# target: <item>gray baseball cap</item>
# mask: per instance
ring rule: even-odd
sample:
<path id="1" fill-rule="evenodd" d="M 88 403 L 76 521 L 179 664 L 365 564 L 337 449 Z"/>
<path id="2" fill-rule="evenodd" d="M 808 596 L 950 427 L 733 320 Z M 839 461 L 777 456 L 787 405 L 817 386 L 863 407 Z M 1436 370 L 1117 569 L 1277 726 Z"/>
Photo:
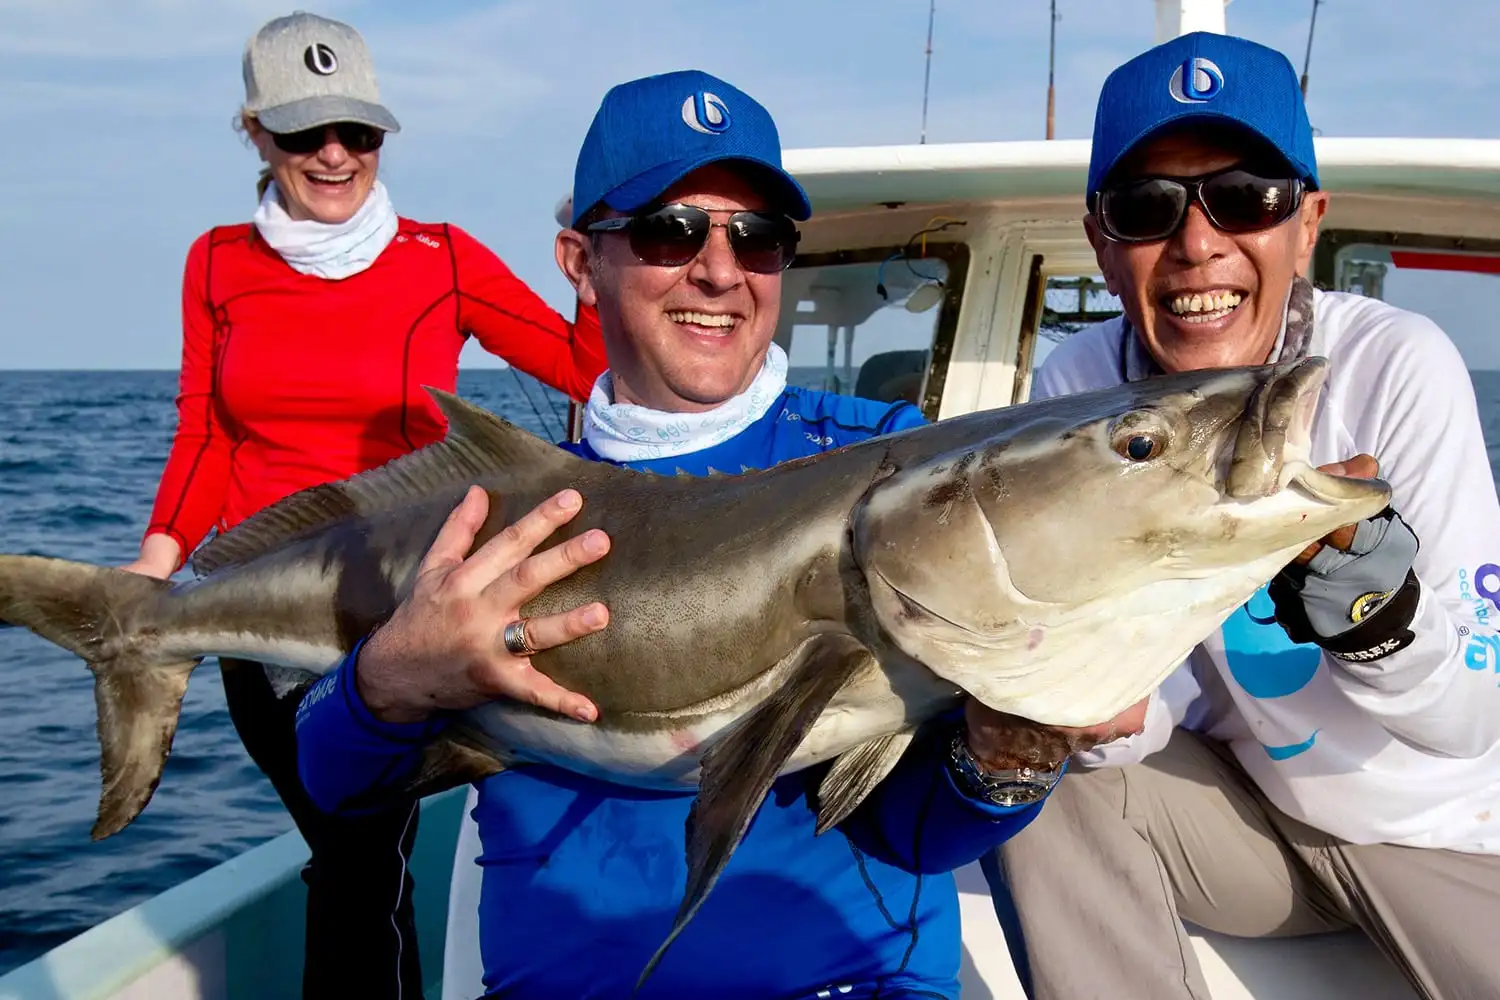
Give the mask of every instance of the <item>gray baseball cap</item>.
<path id="1" fill-rule="evenodd" d="M 273 133 L 289 133 L 344 121 L 360 122 L 389 132 L 399 132 L 399 122 L 380 102 L 372 57 L 361 35 L 347 24 L 298 10 L 290 15 L 269 21 L 248 42 L 242 63 L 246 95 L 244 110 L 258 119 L 261 125 Z"/>

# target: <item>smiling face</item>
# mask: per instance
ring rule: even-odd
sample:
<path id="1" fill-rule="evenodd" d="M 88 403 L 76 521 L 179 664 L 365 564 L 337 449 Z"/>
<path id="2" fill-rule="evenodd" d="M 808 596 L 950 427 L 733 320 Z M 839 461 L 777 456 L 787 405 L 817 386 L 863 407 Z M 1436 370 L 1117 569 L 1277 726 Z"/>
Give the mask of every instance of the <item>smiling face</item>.
<path id="1" fill-rule="evenodd" d="M 245 127 L 261 156 L 270 168 L 288 215 L 293 219 L 336 224 L 348 221 L 364 203 L 376 179 L 380 155 L 379 149 L 358 153 L 347 149 L 340 141 L 334 126 L 325 127 L 323 145 L 311 153 L 290 153 L 277 146 L 273 135 L 252 118 L 246 118 Z"/>
<path id="2" fill-rule="evenodd" d="M 1297 213 L 1279 226 L 1240 235 L 1217 230 L 1194 201 L 1180 227 L 1166 239 L 1148 243 L 1122 244 L 1104 238 L 1093 215 L 1085 217 L 1085 228 L 1110 291 L 1121 299 L 1125 312 L 1145 346 L 1167 372 L 1256 364 L 1266 361 L 1280 331 L 1292 279 L 1306 269 L 1314 249 L 1318 225 L 1326 208 L 1327 193 L 1308 191 Z M 1110 184 L 1153 176 L 1196 177 L 1238 164 L 1254 172 L 1266 159 L 1263 147 L 1246 134 L 1202 127 L 1168 133 L 1140 145 L 1111 175 Z"/>
<path id="3" fill-rule="evenodd" d="M 727 228 L 716 224 L 701 252 L 690 262 L 676 267 L 648 265 L 636 258 L 623 231 L 588 235 L 565 229 L 557 238 L 557 262 L 574 284 L 581 301 L 598 309 L 616 400 L 670 412 L 699 412 L 716 407 L 747 389 L 760 369 L 776 329 L 780 306 L 781 273 L 763 274 L 744 270 L 730 247 Z M 686 204 L 707 210 L 714 223 L 723 224 L 735 210 L 768 210 L 768 199 L 753 175 L 728 166 L 712 165 L 694 171 L 656 200 L 664 204 Z"/>

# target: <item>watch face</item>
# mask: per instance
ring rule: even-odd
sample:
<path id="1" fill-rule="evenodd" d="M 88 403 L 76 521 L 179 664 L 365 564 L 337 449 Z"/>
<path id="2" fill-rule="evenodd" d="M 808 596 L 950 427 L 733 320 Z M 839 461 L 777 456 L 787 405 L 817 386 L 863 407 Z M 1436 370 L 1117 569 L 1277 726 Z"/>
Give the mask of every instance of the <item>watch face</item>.
<path id="1" fill-rule="evenodd" d="M 990 796 L 1000 805 L 1020 805 L 1029 804 L 1039 801 L 1047 795 L 1051 786 L 1051 782 L 1039 783 L 1026 782 L 991 787 Z"/>
<path id="2" fill-rule="evenodd" d="M 950 761 L 963 784 L 967 786 L 971 794 L 1002 806 L 1026 805 L 1042 800 L 1061 777 L 1062 765 L 1047 770 L 1027 767 L 997 772 L 989 772 L 982 769 L 969 750 L 962 733 L 956 733 L 950 747 Z"/>

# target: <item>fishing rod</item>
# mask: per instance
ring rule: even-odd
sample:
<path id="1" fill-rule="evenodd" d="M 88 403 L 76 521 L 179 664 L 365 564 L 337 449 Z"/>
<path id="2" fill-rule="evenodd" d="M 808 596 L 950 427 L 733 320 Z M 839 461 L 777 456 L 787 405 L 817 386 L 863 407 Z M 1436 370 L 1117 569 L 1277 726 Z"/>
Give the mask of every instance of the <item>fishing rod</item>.
<path id="1" fill-rule="evenodd" d="M 1055 91 L 1054 86 L 1055 51 L 1056 24 L 1060 19 L 1056 9 L 1056 0 L 1051 0 L 1051 6 L 1049 50 L 1049 66 L 1047 98 L 1045 136 L 1046 140 L 1052 140 L 1054 136 Z"/>
<path id="2" fill-rule="evenodd" d="M 925 144 L 927 125 L 928 103 L 930 84 L 930 72 L 932 56 L 932 43 L 933 25 L 935 14 L 935 0 L 930 0 L 926 50 L 926 67 L 924 77 L 921 132 L 919 144 Z"/>
<path id="3" fill-rule="evenodd" d="M 1313 0 L 1312 11 L 1304 63 L 1304 68 L 1301 79 L 1301 88 L 1302 96 L 1305 102 L 1308 89 L 1311 52 L 1318 8 L 1324 0 Z"/>

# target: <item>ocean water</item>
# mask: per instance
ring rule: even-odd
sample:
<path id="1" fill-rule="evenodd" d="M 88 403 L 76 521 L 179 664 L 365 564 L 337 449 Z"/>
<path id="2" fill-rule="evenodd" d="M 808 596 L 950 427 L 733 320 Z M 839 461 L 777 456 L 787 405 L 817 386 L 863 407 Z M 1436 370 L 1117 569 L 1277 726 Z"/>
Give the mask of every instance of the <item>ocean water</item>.
<path id="1" fill-rule="evenodd" d="M 271 786 L 245 753 L 229 718 L 217 667 L 212 660 L 194 674 L 185 698 L 180 725 L 160 786 L 144 811 L 127 829 L 97 844 L 88 839 L 100 792 L 92 676 L 80 660 L 21 629 L 0 629 L 0 974 L 150 896 L 293 827 Z M 0 552 L 38 554 L 121 565 L 135 557 L 175 427 L 176 372 L 0 372 Z M 549 439 L 565 436 L 566 398 L 513 370 L 462 370 L 458 383 L 459 394 Z M 821 371 L 793 368 L 791 381 L 817 388 Z"/>
<path id="2" fill-rule="evenodd" d="M 0 839 L 0 974 L 125 908 L 293 827 L 272 787 L 243 751 L 226 710 L 218 671 L 212 660 L 194 674 L 184 704 L 181 723 L 160 787 L 141 816 L 123 832 L 96 844 L 88 839 L 100 789 L 91 674 L 80 660 L 20 629 L 0 629 Z M 0 372 L 0 552 L 27 552 L 112 564 L 126 563 L 135 556 L 175 426 L 176 372 Z M 567 401 L 521 374 L 500 369 L 461 372 L 459 393 L 551 439 L 563 435 Z"/>
<path id="3" fill-rule="evenodd" d="M 245 753 L 229 720 L 217 669 L 211 663 L 194 675 L 185 700 L 180 728 L 159 789 L 141 816 L 122 832 L 98 844 L 88 839 L 100 789 L 91 676 L 80 660 L 19 629 L 0 629 L 0 886 L 0 975 L 114 914 L 293 827 L 273 790 Z M 134 558 L 175 425 L 174 372 L 0 372 L 0 552 L 45 554 L 111 565 Z M 567 406 L 560 396 L 509 370 L 477 370 L 460 374 L 459 393 L 549 438 L 559 437 Z M 1500 464 L 1500 372 L 1473 372 L 1493 468 Z M 820 372 L 804 368 L 791 373 L 796 383 L 816 387 Z"/>

